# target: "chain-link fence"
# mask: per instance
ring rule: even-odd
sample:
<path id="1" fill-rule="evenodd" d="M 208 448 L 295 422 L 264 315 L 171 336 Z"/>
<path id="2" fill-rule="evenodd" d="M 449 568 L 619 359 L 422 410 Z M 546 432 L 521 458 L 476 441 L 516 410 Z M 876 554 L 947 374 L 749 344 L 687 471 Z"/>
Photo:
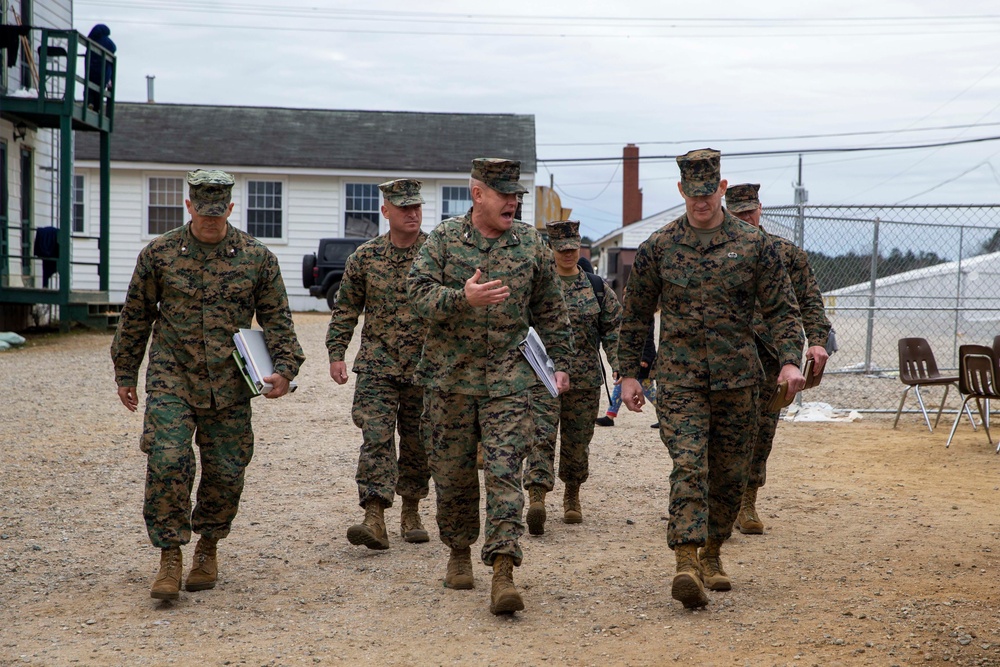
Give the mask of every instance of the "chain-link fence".
<path id="1" fill-rule="evenodd" d="M 764 208 L 762 226 L 772 233 L 786 237 L 807 251 L 835 331 L 839 351 L 831 358 L 822 385 L 806 393 L 804 399 L 862 411 L 895 413 L 905 386 L 898 380 L 898 339 L 909 336 L 928 339 L 941 372 L 957 375 L 959 345 L 970 343 L 990 345 L 1000 332 L 1000 205 L 966 206 L 931 206 L 789 206 Z M 927 404 L 937 406 L 944 388 L 924 389 Z M 954 388 L 949 394 L 948 403 L 953 415 L 960 400 Z M 912 390 L 903 410 L 920 412 Z"/>

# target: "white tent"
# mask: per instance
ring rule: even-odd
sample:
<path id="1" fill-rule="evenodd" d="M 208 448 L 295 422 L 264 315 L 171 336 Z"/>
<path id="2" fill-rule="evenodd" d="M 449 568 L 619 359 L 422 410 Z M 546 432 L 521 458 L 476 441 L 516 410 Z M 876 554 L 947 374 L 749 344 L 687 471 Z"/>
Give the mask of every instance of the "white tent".
<path id="1" fill-rule="evenodd" d="M 1000 253 L 991 253 L 957 261 L 948 262 L 877 279 L 874 284 L 865 282 L 831 291 L 825 294 L 828 309 L 866 309 L 871 305 L 879 311 L 900 312 L 920 310 L 943 310 L 953 313 L 957 307 L 964 322 L 992 322 L 1000 320 Z"/>

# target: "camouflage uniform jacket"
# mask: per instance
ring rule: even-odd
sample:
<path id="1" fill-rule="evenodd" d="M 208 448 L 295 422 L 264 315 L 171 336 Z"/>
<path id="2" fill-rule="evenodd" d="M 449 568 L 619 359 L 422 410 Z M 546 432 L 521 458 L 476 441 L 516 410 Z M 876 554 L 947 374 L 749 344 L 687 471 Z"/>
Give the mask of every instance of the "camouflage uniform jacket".
<path id="1" fill-rule="evenodd" d="M 610 286 L 605 286 L 603 308 L 599 304 L 591 282 L 587 275 L 581 270 L 571 282 L 561 277 L 557 278 L 568 309 L 576 353 L 572 358 L 567 369 L 574 389 L 594 388 L 603 385 L 603 376 L 601 371 L 600 344 L 604 347 L 613 370 L 618 370 L 617 348 L 622 312 L 621 305 Z"/>
<path id="2" fill-rule="evenodd" d="M 357 373 L 370 373 L 405 381 L 411 380 L 423 346 L 425 326 L 410 307 L 407 292 L 407 279 L 412 263 L 427 235 L 421 231 L 413 245 L 405 249 L 394 248 L 387 233 L 362 244 L 348 259 L 329 326 L 326 341 L 330 362 L 342 361 L 361 313 L 365 313 L 360 349 L 355 359 L 353 369 Z"/>
<path id="3" fill-rule="evenodd" d="M 238 328 L 249 328 L 255 314 L 273 358 L 275 372 L 290 380 L 295 377 L 305 357 L 296 337 L 278 261 L 268 248 L 251 236 L 229 225 L 224 240 L 210 249 L 195 240 L 188 223 L 153 240 L 140 252 L 111 348 L 117 386 L 134 388 L 151 330 L 152 334 L 146 378 L 146 392 L 170 394 L 197 408 L 223 408 L 248 399 L 251 394 L 231 355 L 235 347 L 233 335 Z"/>
<path id="4" fill-rule="evenodd" d="M 809 346 L 826 346 L 831 325 L 826 316 L 822 295 L 808 261 L 807 253 L 790 241 L 780 236 L 769 234 L 765 231 L 765 235 L 772 241 L 789 276 L 796 297 Z M 759 312 L 754 317 L 754 331 L 773 352 L 774 341 Z"/>
<path id="5" fill-rule="evenodd" d="M 537 231 L 518 220 L 497 239 L 487 239 L 471 224 L 471 209 L 466 215 L 445 220 L 431 232 L 415 260 L 408 279 L 409 295 L 412 306 L 428 327 L 423 353 L 416 370 L 415 381 L 440 391 L 480 396 L 501 397 L 526 390 L 539 382 L 517 345 L 527 336 L 529 316 L 558 372 L 570 368 L 573 347 L 567 309 L 556 281 L 553 256 Z M 500 279 L 510 290 L 510 296 L 500 304 L 476 308 L 469 304 L 464 293 L 465 282 L 474 275 L 477 268 L 482 271 L 480 283 Z"/>
<path id="6" fill-rule="evenodd" d="M 625 309 L 620 338 L 619 357 L 622 376 L 635 378 L 639 371 L 640 352 L 658 303 L 660 307 L 660 344 L 654 376 L 659 386 L 713 391 L 738 388 L 758 383 L 763 379 L 752 328 L 755 301 L 774 335 L 781 364 L 799 364 L 803 342 L 799 313 L 790 282 L 776 250 L 764 233 L 725 212 L 723 222 L 708 248 L 702 247 L 685 214 L 652 234 L 638 249 L 626 288 Z"/>

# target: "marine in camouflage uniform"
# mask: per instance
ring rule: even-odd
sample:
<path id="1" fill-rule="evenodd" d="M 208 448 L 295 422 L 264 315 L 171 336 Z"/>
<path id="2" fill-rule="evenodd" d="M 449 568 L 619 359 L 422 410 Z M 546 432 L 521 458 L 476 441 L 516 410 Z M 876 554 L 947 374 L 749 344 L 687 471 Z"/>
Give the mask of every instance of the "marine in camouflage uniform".
<path id="1" fill-rule="evenodd" d="M 527 336 L 529 317 L 555 363 L 557 385 L 564 390 L 569 388 L 567 369 L 573 349 L 566 307 L 555 279 L 552 256 L 538 232 L 514 218 L 518 194 L 526 191 L 519 181 L 519 161 L 491 158 L 474 159 L 470 185 L 473 205 L 466 215 L 445 220 L 429 234 L 409 275 L 409 292 L 412 306 L 429 327 L 415 379 L 425 387 L 425 417 L 430 430 L 429 461 L 437 498 L 437 521 L 442 541 L 452 550 L 444 585 L 451 588 L 473 588 L 470 547 L 479 536 L 479 481 L 476 466 L 477 427 L 481 430 L 484 455 L 484 477 L 487 500 L 485 541 L 481 553 L 482 561 L 494 569 L 490 608 L 495 615 L 523 609 L 523 602 L 512 581 L 512 569 L 523 560 L 518 538 L 523 534 L 521 467 L 534 436 L 531 408 L 531 390 L 539 381 L 517 345 Z"/>
<path id="2" fill-rule="evenodd" d="M 574 383 L 569 391 L 553 398 L 542 385 L 533 390 L 533 412 L 535 416 L 536 436 L 526 460 L 523 481 L 530 497 L 526 520 L 530 534 L 543 535 L 546 517 L 545 497 L 554 487 L 554 464 L 558 432 L 560 444 L 559 478 L 565 483 L 563 506 L 565 523 L 580 523 L 583 519 L 579 490 L 589 475 L 589 446 L 595 429 L 594 414 L 598 411 L 603 378 L 600 346 L 608 351 L 611 368 L 617 369 L 617 348 L 622 309 L 614 290 L 604 284 L 603 301 L 599 302 L 589 275 L 578 267 L 581 240 L 578 221 L 556 221 L 545 225 L 554 255 L 558 282 L 568 309 L 576 354 L 571 360 L 568 371 Z"/>
<path id="3" fill-rule="evenodd" d="M 728 188 L 725 194 L 726 208 L 735 216 L 761 230 L 774 245 L 789 276 L 800 310 L 808 347 L 806 356 L 814 360 L 814 375 L 821 375 L 828 357 L 826 347 L 831 326 L 826 316 L 822 296 L 805 252 L 787 239 L 769 234 L 760 226 L 761 206 L 758 195 L 760 184 L 740 184 Z M 766 464 L 772 448 L 780 411 L 769 411 L 765 409 L 777 389 L 780 368 L 773 337 L 758 311 L 754 319 L 754 329 L 757 339 L 757 349 L 764 371 L 764 378 L 760 386 L 760 411 L 747 484 L 734 525 L 744 534 L 762 534 L 764 527 L 756 508 L 757 492 L 766 483 Z"/>
<path id="4" fill-rule="evenodd" d="M 226 172 L 198 170 L 188 173 L 190 223 L 159 236 L 140 251 L 111 349 L 120 401 L 131 411 L 137 410 L 137 375 L 152 332 L 145 386 L 147 397 L 140 449 L 148 456 L 143 516 L 151 543 L 161 549 L 161 567 L 150 594 L 157 599 L 177 599 L 183 562 L 180 547 L 189 542 L 192 531 L 201 535 L 186 585 L 187 590 L 213 588 L 216 581 L 216 542 L 229 534 L 244 485 L 245 470 L 253 455 L 250 390 L 232 356 L 234 348 L 233 334 L 240 328 L 249 328 L 255 315 L 262 328 L 276 373 L 264 379 L 274 386 L 265 396 L 274 399 L 286 394 L 305 357 L 296 337 L 278 262 L 266 246 L 228 223 L 234 178 Z M 192 437 L 200 450 L 201 476 L 193 513 L 190 506 L 196 466 Z"/>
<path id="5" fill-rule="evenodd" d="M 360 348 L 352 367 L 357 376 L 352 413 L 354 424 L 363 431 L 356 476 L 360 506 L 366 509 L 364 522 L 350 527 L 347 533 L 348 541 L 375 549 L 389 548 L 383 509 L 392 506 L 396 492 L 403 498 L 400 533 L 406 542 L 426 542 L 430 539 L 419 518 L 418 501 L 428 495 L 430 474 L 420 424 L 423 402 L 423 388 L 413 382 L 413 374 L 422 349 L 425 327 L 410 308 L 406 280 L 415 256 L 428 235 L 421 231 L 423 198 L 420 193 L 420 180 L 398 179 L 378 185 L 385 199 L 381 211 L 389 222 L 389 231 L 363 244 L 348 259 L 329 325 L 326 343 L 329 355 L 331 377 L 339 384 L 347 383 L 345 354 L 361 313 L 365 314 Z M 398 460 L 394 431 L 399 430 Z"/>
<path id="6" fill-rule="evenodd" d="M 731 585 L 719 559 L 720 546 L 730 535 L 746 477 L 754 432 L 746 424 L 755 423 L 761 372 L 752 330 L 755 302 L 772 332 L 782 367 L 781 376 L 793 394 L 805 385 L 798 367 L 802 344 L 801 325 L 792 287 L 775 248 L 765 235 L 727 213 L 720 204 L 727 183 L 719 177 L 720 153 L 707 148 L 678 157 L 682 178 L 679 187 L 686 204 L 686 213 L 654 233 L 639 247 L 626 288 L 619 351 L 623 402 L 633 412 L 645 402 L 637 376 L 643 340 L 659 303 L 661 335 L 655 373 L 660 432 L 672 458 L 668 543 L 675 552 L 678 570 L 672 584 L 672 596 L 690 608 L 708 603 L 704 587 L 727 591 Z"/>

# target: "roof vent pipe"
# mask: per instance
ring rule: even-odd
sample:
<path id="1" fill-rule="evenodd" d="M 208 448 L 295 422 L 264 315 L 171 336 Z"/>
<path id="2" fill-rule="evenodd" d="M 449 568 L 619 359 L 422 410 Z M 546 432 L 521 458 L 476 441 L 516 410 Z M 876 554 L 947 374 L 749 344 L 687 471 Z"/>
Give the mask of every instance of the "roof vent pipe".
<path id="1" fill-rule="evenodd" d="M 155 103 L 154 88 L 155 75 L 146 75 L 147 85 L 147 103 Z"/>

